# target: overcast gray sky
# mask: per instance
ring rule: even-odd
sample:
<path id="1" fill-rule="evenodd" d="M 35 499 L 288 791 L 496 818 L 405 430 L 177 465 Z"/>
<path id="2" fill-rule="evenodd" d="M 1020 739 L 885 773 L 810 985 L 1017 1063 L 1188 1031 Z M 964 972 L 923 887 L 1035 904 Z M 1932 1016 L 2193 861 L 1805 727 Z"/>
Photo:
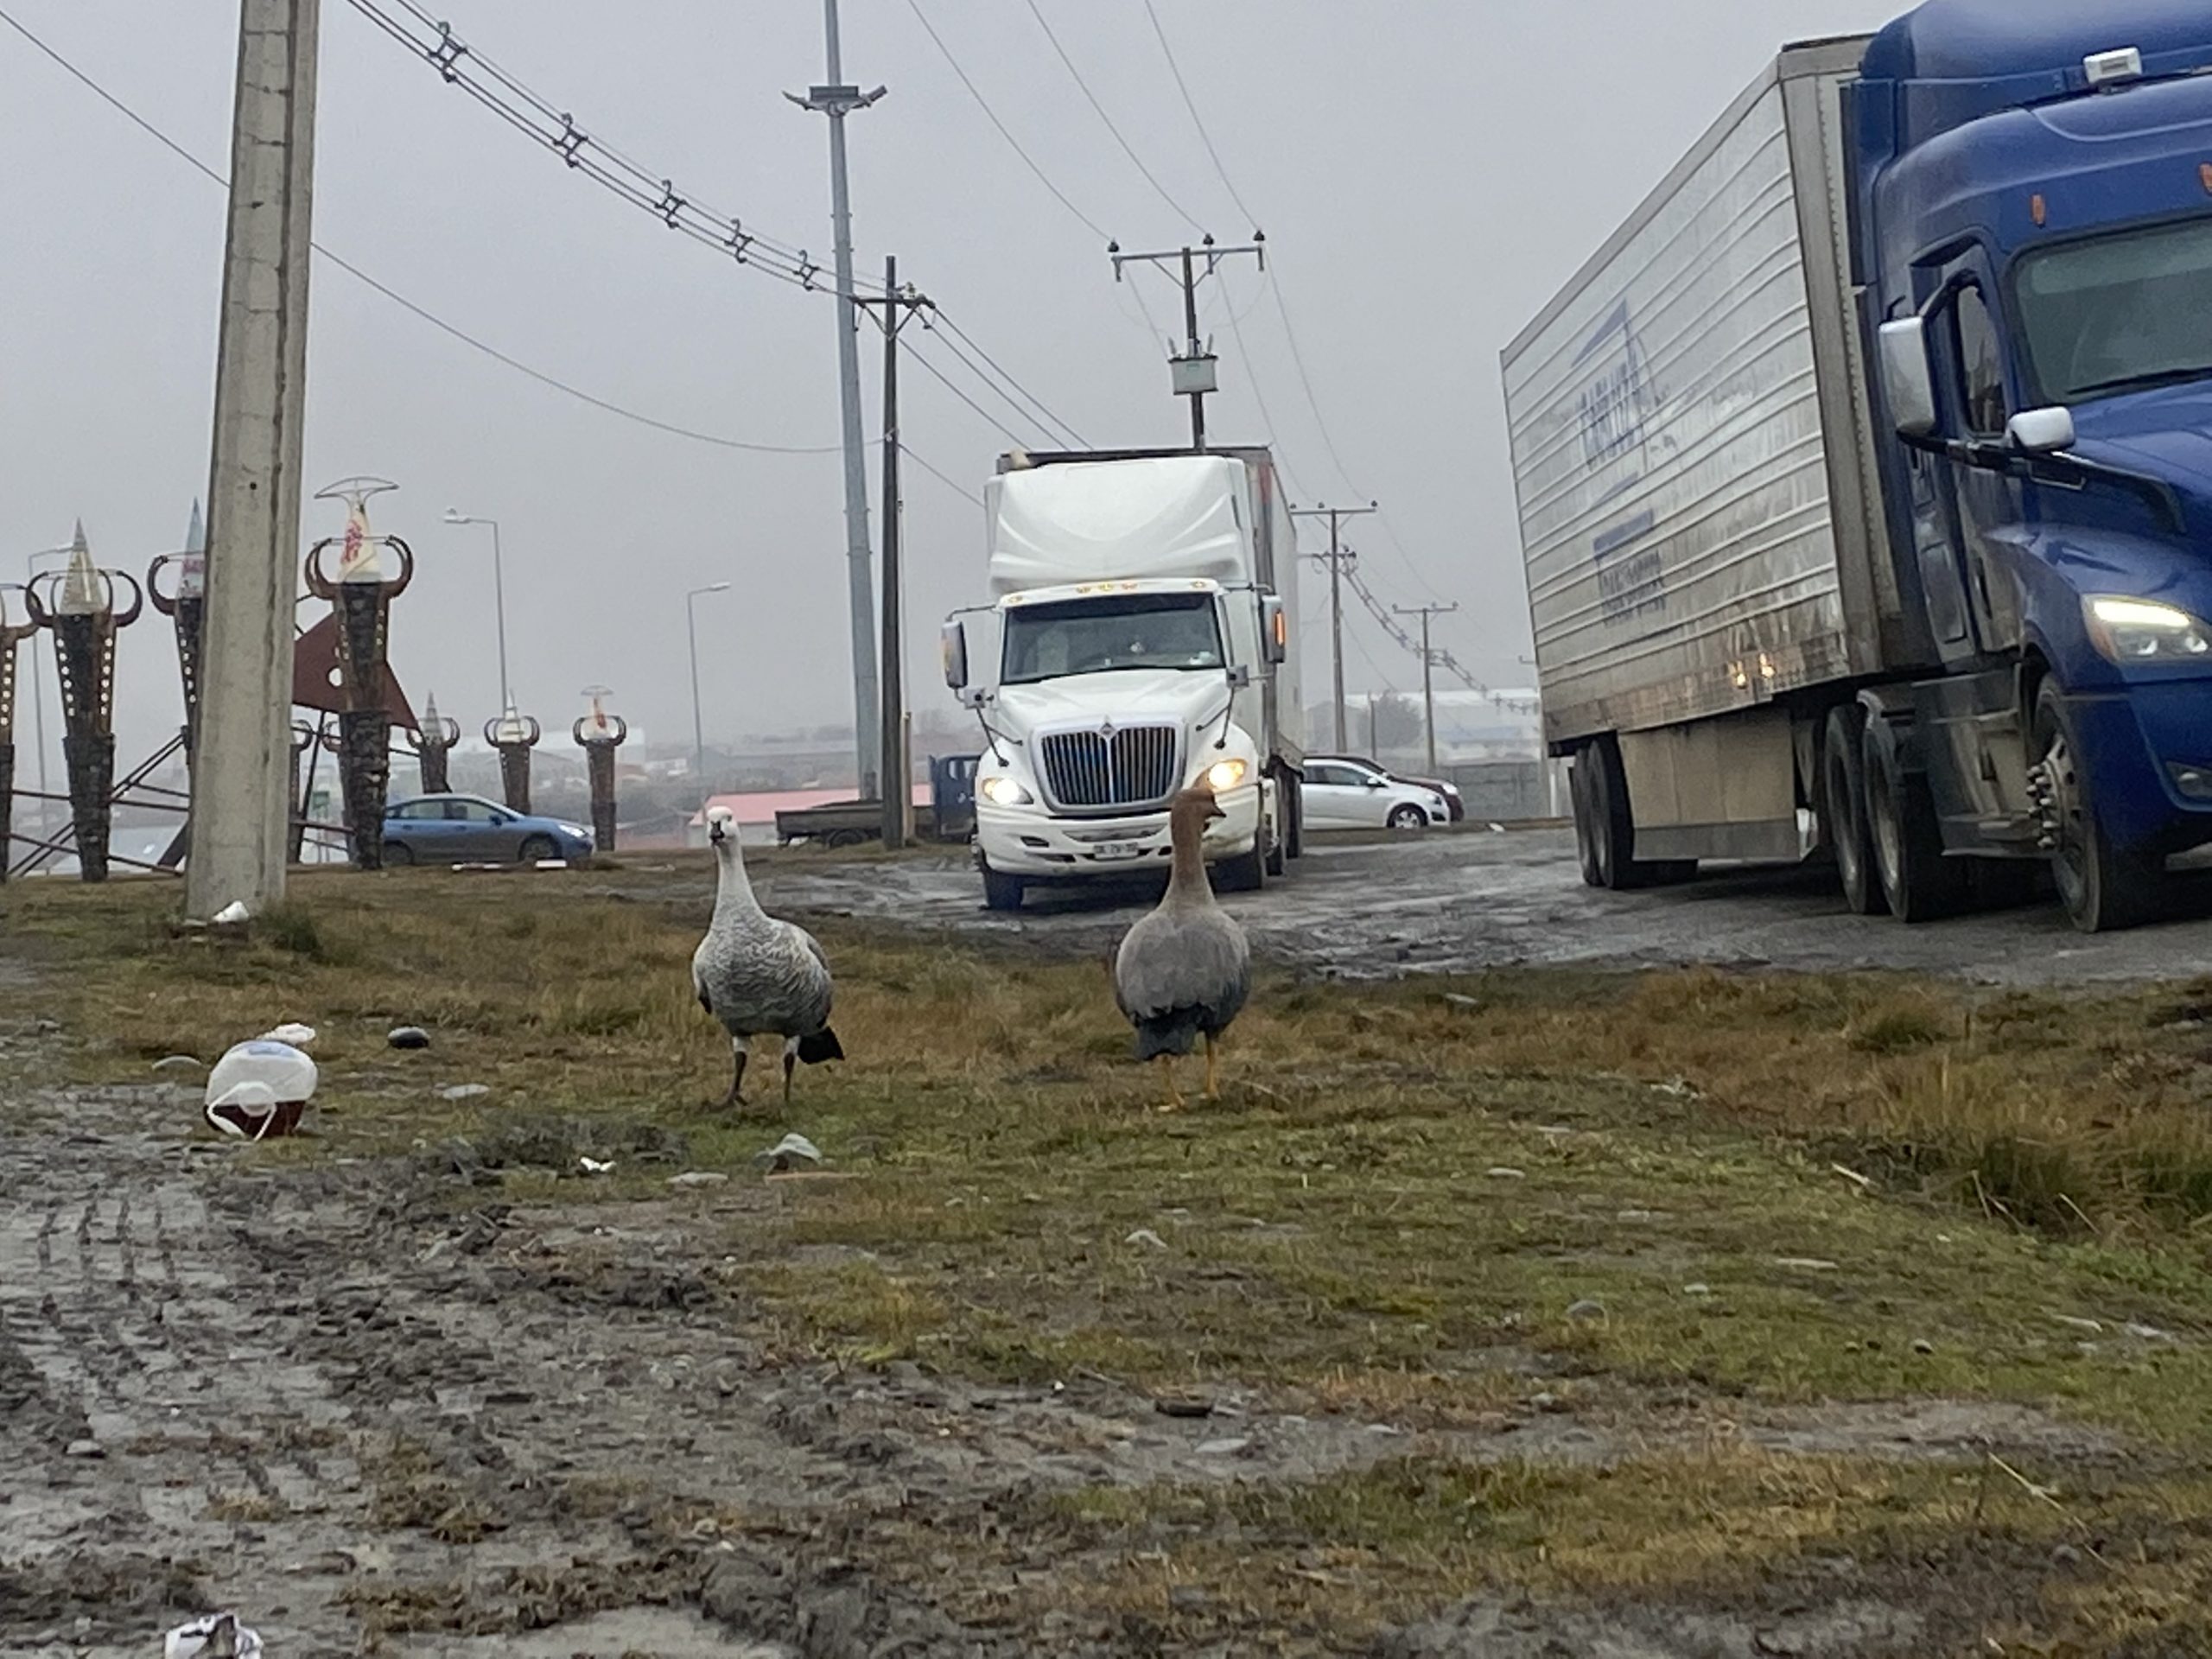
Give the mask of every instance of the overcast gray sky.
<path id="1" fill-rule="evenodd" d="M 1217 442 L 1274 441 L 1301 501 L 1381 499 L 1386 519 L 1357 527 L 1365 571 L 1385 602 L 1459 601 L 1437 638 L 1494 684 L 1526 683 L 1527 632 L 1497 353 L 1785 40 L 1872 28 L 1903 4 L 1862 0 L 1154 0 L 1231 180 L 1267 232 L 1276 293 L 1241 264 L 1210 292 L 1206 325 L 1224 360 L 1208 422 Z M 320 261 L 314 279 L 306 471 L 309 485 L 369 472 L 402 485 L 374 504 L 377 526 L 409 537 L 421 569 L 394 615 L 394 659 L 417 703 L 429 690 L 472 731 L 497 710 L 488 537 L 437 521 L 448 504 L 504 523 L 512 678 L 525 709 L 563 734 L 594 680 L 641 733 L 689 736 L 683 590 L 726 578 L 734 591 L 700 601 L 709 737 L 844 719 L 850 712 L 840 469 L 836 457 L 741 454 L 644 429 L 570 400 L 477 354 Z M 826 446 L 837 441 L 833 302 L 735 268 L 563 168 L 337 0 L 324 0 L 317 238 L 447 321 L 546 372 L 666 421 L 740 439 Z M 0 573 L 84 520 L 100 560 L 133 571 L 179 543 L 207 480 L 224 194 L 0 28 L 0 216 L 10 251 L 0 276 Z M 1188 431 L 1156 338 L 1113 277 L 1099 238 L 1051 196 L 987 119 L 902 0 L 844 0 L 847 76 L 891 96 L 849 122 L 860 269 L 879 275 L 886 251 L 1008 371 L 1096 445 L 1174 443 Z M 812 0 L 437 0 L 458 35 L 687 193 L 828 258 L 823 123 L 780 96 L 822 77 L 821 8 Z M 1023 0 L 915 0 L 1009 129 L 1081 212 L 1134 250 L 1194 235 L 1094 115 Z M 236 0 L 0 0 L 0 5 L 197 156 L 226 168 Z M 1200 143 L 1140 0 L 1039 0 L 1071 57 L 1165 191 L 1225 243 L 1251 231 Z M 936 621 L 982 590 L 981 509 L 917 470 L 906 480 L 911 686 L 934 701 Z M 126 759 L 156 744 L 179 717 L 168 625 L 149 611 L 122 645 L 118 723 Z M 911 448 L 972 488 L 1005 441 L 924 373 L 903 378 Z M 1346 652 L 1353 687 L 1418 686 L 1418 663 L 1357 614 Z M 1319 573 L 1305 582 L 1309 688 L 1326 685 Z M 926 340 L 920 348 L 1026 436 L 1028 429 Z M 304 541 L 342 527 L 333 504 L 311 502 Z M 1153 276 L 1145 300 L 1166 326 L 1178 296 Z M 1327 427 L 1307 404 L 1278 292 Z M 863 346 L 871 431 L 880 359 Z"/>

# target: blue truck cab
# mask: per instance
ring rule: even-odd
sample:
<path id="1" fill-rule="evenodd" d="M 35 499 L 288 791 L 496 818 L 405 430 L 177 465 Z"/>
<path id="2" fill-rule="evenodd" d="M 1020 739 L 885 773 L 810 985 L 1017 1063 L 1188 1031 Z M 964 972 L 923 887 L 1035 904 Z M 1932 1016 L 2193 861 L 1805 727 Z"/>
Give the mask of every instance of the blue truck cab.
<path id="1" fill-rule="evenodd" d="M 1896 896 L 1926 911 L 1950 907 L 1966 856 L 2047 858 L 2068 912 L 2088 931 L 2130 925 L 2158 913 L 2170 857 L 2212 841 L 2212 10 L 2197 0 L 1930 0 L 1877 35 L 1842 98 L 1852 170 L 1850 250 L 1869 356 L 1884 506 L 1913 654 L 1934 672 L 1861 692 L 1866 715 L 1907 758 L 1898 775 L 1915 798 L 1889 810 L 1892 841 L 1864 851 L 1919 888 Z M 1866 811 L 1858 833 L 1881 836 L 1881 813 Z"/>

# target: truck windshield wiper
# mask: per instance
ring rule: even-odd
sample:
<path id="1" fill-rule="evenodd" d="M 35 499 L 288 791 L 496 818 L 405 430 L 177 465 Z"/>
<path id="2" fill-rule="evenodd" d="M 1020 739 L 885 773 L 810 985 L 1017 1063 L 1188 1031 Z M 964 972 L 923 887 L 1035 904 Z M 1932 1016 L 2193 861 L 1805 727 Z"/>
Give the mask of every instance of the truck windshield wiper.
<path id="1" fill-rule="evenodd" d="M 2171 368 L 2114 378 L 2074 389 L 2073 396 L 2078 397 L 2117 391 L 2149 389 L 2209 377 L 2212 377 L 2212 364 Z"/>

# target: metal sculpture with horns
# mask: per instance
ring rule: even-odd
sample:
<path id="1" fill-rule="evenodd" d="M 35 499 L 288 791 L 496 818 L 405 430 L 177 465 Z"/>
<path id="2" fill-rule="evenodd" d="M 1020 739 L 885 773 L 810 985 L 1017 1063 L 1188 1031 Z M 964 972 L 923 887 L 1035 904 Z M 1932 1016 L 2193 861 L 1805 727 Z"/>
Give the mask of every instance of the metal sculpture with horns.
<path id="1" fill-rule="evenodd" d="M 115 650 L 117 632 L 137 620 L 143 607 L 143 588 L 127 574 L 94 566 L 81 522 L 75 528 L 67 568 L 42 575 L 23 589 L 33 623 L 53 630 L 65 722 L 64 742 L 75 845 L 82 880 L 102 882 L 108 874 L 115 746 L 112 722 Z M 118 612 L 115 602 L 118 582 L 131 588 L 128 608 Z"/>
<path id="2" fill-rule="evenodd" d="M 591 702 L 590 714 L 578 719 L 572 730 L 575 741 L 585 749 L 590 791 L 594 845 L 598 851 L 607 854 L 616 849 L 617 816 L 615 751 L 627 738 L 626 722 L 619 715 L 610 715 L 604 710 L 602 699 L 612 693 L 603 685 L 584 690 Z"/>
<path id="3" fill-rule="evenodd" d="M 35 621 L 14 622 L 10 620 L 7 593 L 25 591 L 20 584 L 0 584 L 0 883 L 6 880 L 11 855 L 16 745 L 14 739 L 16 683 L 16 645 L 36 632 Z"/>
<path id="4" fill-rule="evenodd" d="M 362 869 L 378 869 L 383 863 L 382 826 L 389 784 L 391 714 L 387 700 L 389 607 L 410 584 L 414 568 L 412 551 L 400 537 L 371 533 L 366 508 L 367 498 L 398 487 L 390 480 L 364 476 L 345 479 L 317 493 L 316 499 L 345 499 L 349 514 L 344 537 L 319 541 L 309 552 L 305 573 L 310 594 L 332 604 L 336 629 L 341 785 L 354 862 Z M 341 549 L 335 579 L 323 573 L 323 556 L 335 543 Z M 397 556 L 397 575 L 387 580 L 381 551 L 387 547 Z"/>
<path id="5" fill-rule="evenodd" d="M 199 503 L 194 503 L 185 547 L 181 551 L 159 556 L 149 566 L 145 582 L 145 594 L 159 613 L 171 619 L 175 632 L 185 713 L 183 736 L 188 767 L 194 752 L 199 702 L 205 599 L 206 542 L 204 523 Z M 176 572 L 174 592 L 164 594 L 159 582 L 163 571 L 173 565 Z"/>
<path id="6" fill-rule="evenodd" d="M 499 718 L 487 722 L 484 729 L 485 740 L 499 753 L 504 802 L 512 811 L 526 816 L 531 813 L 531 750 L 542 740 L 542 726 L 534 717 L 519 715 L 511 701 Z"/>

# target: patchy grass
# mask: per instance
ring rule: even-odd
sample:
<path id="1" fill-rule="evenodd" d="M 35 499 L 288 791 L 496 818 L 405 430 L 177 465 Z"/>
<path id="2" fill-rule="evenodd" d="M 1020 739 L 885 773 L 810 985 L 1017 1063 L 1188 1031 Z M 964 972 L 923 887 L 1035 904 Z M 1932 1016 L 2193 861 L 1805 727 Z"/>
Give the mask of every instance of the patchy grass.
<path id="1" fill-rule="evenodd" d="M 324 1081 L 305 1140 L 238 1152 L 270 1162 L 380 1154 L 465 1135 L 512 1203 L 663 1203 L 754 1297 L 778 1351 L 1035 1382 L 1090 1374 L 1152 1391 L 1254 1390 L 1270 1405 L 1463 1432 L 1529 1420 L 1532 1397 L 1634 1438 L 1649 1427 L 1912 1398 L 2015 1402 L 2123 1436 L 2095 1483 L 2049 1502 L 1993 1466 L 1672 1446 L 1585 1468 L 1422 1459 L 1292 1483 L 1094 1491 L 1046 1501 L 1022 1523 L 1096 1564 L 1068 1593 L 1100 1618 L 1138 1621 L 1166 1643 L 1261 1628 L 1349 1641 L 1387 1618 L 1478 1592 L 1695 1599 L 1847 1556 L 1869 1572 L 1983 1586 L 1984 1624 L 2117 1654 L 2133 1632 L 2200 1631 L 2212 1567 L 2195 1475 L 2212 1440 L 2211 985 L 2007 994 L 1890 976 L 1523 971 L 1350 988 L 1268 975 L 1230 1045 L 1226 1100 L 1162 1116 L 1154 1077 L 1130 1065 L 1102 963 L 827 924 L 849 1065 L 802 1071 L 791 1115 L 721 1116 L 728 1045 L 691 999 L 687 964 L 708 907 L 702 860 L 674 873 L 476 880 L 430 872 L 303 878 L 285 915 L 234 941 L 174 931 L 152 884 L 11 892 L 10 926 L 49 970 L 38 993 L 85 1081 L 143 1081 L 161 1055 L 200 1057 L 289 1018 L 316 1025 Z M 398 1450 L 376 1473 L 384 1522 L 464 1543 L 499 1525 L 497 1508 Z M 829 1152 L 833 1178 L 757 1185 L 749 1158 L 791 1126 Z M 395 1053 L 383 1034 L 401 1021 L 432 1030 L 429 1052 Z M 732 1184 L 671 1193 L 677 1161 Z M 2095 1570 L 2044 1572 L 2062 1545 Z M 582 1154 L 613 1160 L 604 1179 L 578 1176 Z"/>

